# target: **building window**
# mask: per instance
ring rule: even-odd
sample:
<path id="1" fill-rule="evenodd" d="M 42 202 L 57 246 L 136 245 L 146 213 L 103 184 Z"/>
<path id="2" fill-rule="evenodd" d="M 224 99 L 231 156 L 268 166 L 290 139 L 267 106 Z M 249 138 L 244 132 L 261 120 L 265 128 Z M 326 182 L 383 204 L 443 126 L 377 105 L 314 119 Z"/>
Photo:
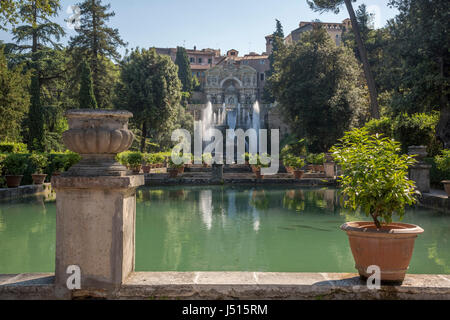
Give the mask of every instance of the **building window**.
<path id="1" fill-rule="evenodd" d="M 210 57 L 208 60 L 208 64 L 212 64 L 212 59 Z"/>
<path id="2" fill-rule="evenodd" d="M 265 64 L 265 60 L 260 60 L 260 64 L 264 65 Z"/>
<path id="3" fill-rule="evenodd" d="M 260 75 L 260 80 L 263 81 L 264 81 L 265 75 L 266 74 L 262 73 Z"/>
<path id="4" fill-rule="evenodd" d="M 198 58 L 198 63 L 201 64 L 202 62 L 202 58 Z"/>
<path id="5" fill-rule="evenodd" d="M 195 63 L 195 58 L 191 57 L 190 60 L 191 63 Z"/>
<path id="6" fill-rule="evenodd" d="M 200 72 L 197 72 L 197 77 L 201 76 L 200 75 Z"/>

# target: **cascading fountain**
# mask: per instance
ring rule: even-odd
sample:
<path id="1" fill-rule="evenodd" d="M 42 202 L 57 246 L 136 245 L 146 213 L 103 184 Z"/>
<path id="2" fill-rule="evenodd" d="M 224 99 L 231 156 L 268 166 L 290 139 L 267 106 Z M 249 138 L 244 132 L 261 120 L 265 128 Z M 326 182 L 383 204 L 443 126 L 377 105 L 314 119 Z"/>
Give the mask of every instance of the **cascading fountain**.
<path id="1" fill-rule="evenodd" d="M 256 101 L 253 106 L 253 110 L 251 124 L 251 128 L 256 131 L 256 139 L 257 140 L 252 143 L 250 143 L 250 148 L 249 152 L 253 154 L 257 154 L 258 152 L 259 135 L 260 125 L 260 110 L 259 103 L 260 102 Z M 250 119 L 247 119 L 248 123 L 250 123 Z"/>
<path id="2" fill-rule="evenodd" d="M 214 126 L 213 119 L 213 112 L 212 103 L 208 102 L 206 107 L 202 112 L 202 131 L 203 141 L 207 141 L 208 142 L 212 139 L 212 135 L 210 131 Z"/>

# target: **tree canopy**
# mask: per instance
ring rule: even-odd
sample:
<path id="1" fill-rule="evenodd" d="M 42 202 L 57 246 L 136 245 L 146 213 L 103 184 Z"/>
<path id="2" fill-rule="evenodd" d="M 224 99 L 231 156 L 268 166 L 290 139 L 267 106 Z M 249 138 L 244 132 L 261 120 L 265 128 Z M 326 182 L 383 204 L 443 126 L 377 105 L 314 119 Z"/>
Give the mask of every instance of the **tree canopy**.
<path id="1" fill-rule="evenodd" d="M 298 138 L 305 137 L 312 152 L 326 152 L 344 133 L 353 124 L 365 119 L 367 108 L 367 97 L 360 81 L 361 71 L 355 58 L 350 49 L 336 46 L 323 28 L 319 27 L 312 31 L 304 33 L 299 42 L 293 46 L 289 46 L 276 54 L 275 72 L 271 78 L 275 97 L 283 111 L 285 118 Z"/>

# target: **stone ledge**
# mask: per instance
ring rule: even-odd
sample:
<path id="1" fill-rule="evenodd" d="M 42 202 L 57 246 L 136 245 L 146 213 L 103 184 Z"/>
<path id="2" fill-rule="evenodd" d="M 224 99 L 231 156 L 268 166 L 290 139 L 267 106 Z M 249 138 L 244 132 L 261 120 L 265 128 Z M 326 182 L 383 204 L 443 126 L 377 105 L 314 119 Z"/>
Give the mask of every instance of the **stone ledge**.
<path id="1" fill-rule="evenodd" d="M 77 291 L 72 294 L 72 298 L 81 298 L 134 299 L 186 299 L 190 300 L 205 299 L 297 299 L 301 300 L 340 299 L 364 300 L 379 299 L 401 299 L 416 300 L 421 299 L 450 300 L 450 275 L 408 275 L 402 285 L 383 285 L 380 290 L 369 290 L 356 274 L 322 273 L 274 273 L 252 272 L 136 272 L 131 274 L 125 283 L 116 292 L 94 291 Z M 56 299 L 53 274 L 25 274 L 23 275 L 0 275 L 0 299 Z"/>
<path id="2" fill-rule="evenodd" d="M 90 177 L 66 177 L 60 176 L 52 178 L 52 187 L 55 189 L 123 189 L 137 187 L 144 185 L 144 175 L 134 175 L 130 176 L 112 176 Z"/>
<path id="3" fill-rule="evenodd" d="M 438 190 L 433 190 L 429 193 L 423 193 L 421 198 L 420 201 L 419 205 L 424 207 L 441 211 L 448 213 L 450 213 L 450 199 L 446 194 L 445 192 Z"/>
<path id="4" fill-rule="evenodd" d="M 21 198 L 29 196 L 45 194 L 51 193 L 51 183 L 47 183 L 43 185 L 31 185 L 21 186 L 17 188 L 4 188 L 0 189 L 0 200 L 5 200 Z"/>

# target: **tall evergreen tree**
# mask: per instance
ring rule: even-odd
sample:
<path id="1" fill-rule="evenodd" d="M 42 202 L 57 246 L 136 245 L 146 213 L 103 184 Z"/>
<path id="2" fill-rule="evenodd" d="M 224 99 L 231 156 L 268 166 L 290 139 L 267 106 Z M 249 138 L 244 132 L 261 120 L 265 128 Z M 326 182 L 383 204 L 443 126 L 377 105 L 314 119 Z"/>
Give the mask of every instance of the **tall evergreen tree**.
<path id="1" fill-rule="evenodd" d="M 272 90 L 272 85 L 270 81 L 270 77 L 271 77 L 274 72 L 274 67 L 275 57 L 278 52 L 284 45 L 284 33 L 282 25 L 280 21 L 276 18 L 276 29 L 272 36 L 272 51 L 269 56 L 269 61 L 270 69 L 266 73 L 266 77 L 268 80 L 264 89 L 263 95 L 263 99 L 265 102 L 274 103 L 275 99 Z"/>
<path id="2" fill-rule="evenodd" d="M 75 57 L 75 61 L 81 61 L 84 59 L 89 62 L 91 68 L 93 81 L 94 94 L 99 108 L 106 108 L 111 106 L 111 89 L 114 85 L 108 77 L 108 71 L 109 65 L 107 60 L 112 59 L 116 61 L 120 61 L 120 55 L 117 48 L 127 45 L 121 38 L 118 30 L 107 26 L 108 20 L 116 14 L 110 10 L 110 4 L 103 5 L 101 0 L 86 0 L 78 4 L 81 13 L 80 28 L 76 30 L 78 35 L 71 37 L 69 45 L 70 50 Z"/>
<path id="3" fill-rule="evenodd" d="M 55 48 L 59 48 L 58 42 L 65 33 L 63 29 L 57 24 L 52 22 L 49 18 L 55 15 L 60 8 L 60 0 L 48 0 L 44 3 L 38 0 L 25 0 L 18 3 L 20 7 L 18 11 L 18 16 L 25 24 L 14 28 L 12 32 L 15 44 L 10 45 L 11 50 L 18 53 L 19 61 L 24 61 L 28 63 L 28 68 L 33 70 L 30 92 L 31 96 L 31 103 L 29 111 L 28 121 L 29 125 L 28 144 L 31 149 L 37 148 L 42 150 L 44 147 L 44 121 L 43 112 L 41 104 L 41 87 L 47 78 L 44 75 L 43 69 L 52 64 L 52 55 L 54 52 L 49 46 Z"/>
<path id="4" fill-rule="evenodd" d="M 41 106 L 40 97 L 40 90 L 39 77 L 36 71 L 32 76 L 30 90 L 31 100 L 28 118 L 29 135 L 28 142 L 29 148 L 32 150 L 36 150 L 43 151 L 44 149 L 43 140 L 44 142 L 44 122 L 43 111 Z"/>
<path id="5" fill-rule="evenodd" d="M 81 79 L 79 95 L 79 106 L 82 110 L 83 108 L 90 109 L 97 109 L 97 102 L 96 102 L 93 88 L 91 71 L 89 64 L 85 61 L 81 65 Z"/>
<path id="6" fill-rule="evenodd" d="M 367 55 L 367 53 L 361 34 L 357 19 L 352 4 L 352 0 L 307 0 L 307 2 L 314 11 L 324 12 L 325 11 L 332 11 L 335 13 L 340 13 L 340 8 L 344 3 L 351 19 L 352 28 L 358 48 L 359 53 L 363 66 L 367 84 L 370 94 L 371 112 L 371 116 L 376 119 L 380 119 L 380 112 L 378 102 L 378 96 L 374 78 L 370 66 Z"/>
<path id="7" fill-rule="evenodd" d="M 177 47 L 177 51 L 175 63 L 178 67 L 178 75 L 180 80 L 182 84 L 182 91 L 184 92 L 191 93 L 193 89 L 193 82 L 192 71 L 191 71 L 189 59 L 185 48 L 183 47 Z"/>
<path id="8" fill-rule="evenodd" d="M 21 129 L 23 120 L 27 114 L 30 102 L 29 89 L 30 78 L 28 73 L 23 73 L 23 67 L 12 68 L 8 68 L 7 61 L 2 48 L 0 46 L 0 140 L 5 141 L 5 140 L 9 141 L 22 142 L 20 138 Z"/>

